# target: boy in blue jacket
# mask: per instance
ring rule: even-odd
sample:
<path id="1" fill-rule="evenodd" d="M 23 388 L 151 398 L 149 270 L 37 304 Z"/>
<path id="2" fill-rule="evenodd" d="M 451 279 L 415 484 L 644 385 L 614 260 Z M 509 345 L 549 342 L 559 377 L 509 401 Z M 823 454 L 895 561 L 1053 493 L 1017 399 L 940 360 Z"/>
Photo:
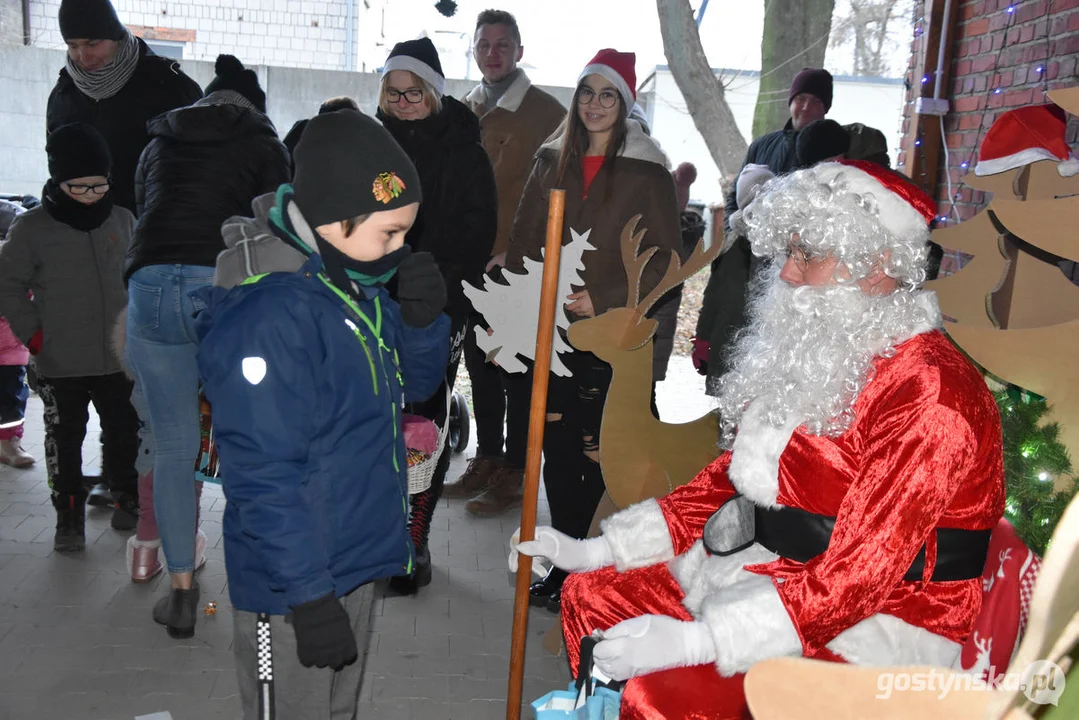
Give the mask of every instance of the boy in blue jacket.
<path id="1" fill-rule="evenodd" d="M 201 315 L 199 365 L 206 396 L 211 404 L 226 503 L 223 526 L 230 597 L 235 609 L 234 646 L 245 718 L 286 717 L 353 719 L 359 694 L 374 581 L 411 571 L 413 547 L 407 532 L 407 465 L 401 427 L 402 403 L 426 399 L 438 388 L 447 359 L 449 320 L 441 313 L 447 291 L 432 257 L 403 245 L 420 203 L 420 181 L 410 160 L 380 124 L 354 110 L 343 110 L 312 118 L 296 150 L 294 183 L 254 201 L 255 218 L 232 218 L 222 227 L 227 249 L 219 258 L 207 310 Z M 198 590 L 172 590 L 176 622 L 184 623 L 197 607 Z M 391 300 L 382 285 L 396 274 L 400 300 Z"/>

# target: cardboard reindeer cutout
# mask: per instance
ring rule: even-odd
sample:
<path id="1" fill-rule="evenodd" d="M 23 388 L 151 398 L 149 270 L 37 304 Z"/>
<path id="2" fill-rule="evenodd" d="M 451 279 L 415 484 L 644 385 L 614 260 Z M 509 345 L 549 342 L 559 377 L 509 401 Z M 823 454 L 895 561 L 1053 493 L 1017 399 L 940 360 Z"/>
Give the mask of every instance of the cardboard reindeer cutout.
<path id="1" fill-rule="evenodd" d="M 599 442 L 601 468 L 609 497 L 619 509 L 649 498 L 663 496 L 691 480 L 718 456 L 718 418 L 713 412 L 686 424 L 664 423 L 651 413 L 653 338 L 659 323 L 646 317 L 646 313 L 662 296 L 710 263 L 719 253 L 721 242 L 706 251 L 702 239 L 683 267 L 677 254 L 672 253 L 669 266 L 659 284 L 645 298 L 639 299 L 641 275 L 658 248 L 650 248 L 638 256 L 639 246 L 648 229 L 635 230 L 642 217 L 638 214 L 626 224 L 621 235 L 621 251 L 629 289 L 626 307 L 612 309 L 602 315 L 577 321 L 569 327 L 569 342 L 577 349 L 591 352 L 611 366 L 613 374 L 604 409 Z"/>
<path id="2" fill-rule="evenodd" d="M 1062 261 L 1079 261 L 1079 250 L 1073 237 L 1079 218 L 1079 167 L 1064 142 L 1064 117 L 1059 108 L 1079 115 L 1079 87 L 1049 92 L 1057 106 L 1033 106 L 1005 113 L 994 124 L 983 143 L 978 168 L 963 180 L 976 189 L 994 193 L 991 204 L 977 216 L 953 228 L 935 230 L 932 238 L 943 247 L 974 255 L 973 260 L 955 274 L 926 285 L 938 294 L 942 314 L 954 321 L 946 323 L 945 330 L 966 353 L 994 375 L 1047 398 L 1051 408 L 1051 419 L 1061 423 L 1061 438 L 1073 458 L 1079 457 L 1079 365 L 1073 359 L 1079 344 L 1079 289 L 1061 271 Z M 1007 157 L 985 159 L 998 125 L 1006 130 L 1010 121 L 1019 127 L 998 141 Z M 1053 153 L 1036 144 L 1046 140 Z M 1017 150 L 1022 143 L 1035 145 Z"/>

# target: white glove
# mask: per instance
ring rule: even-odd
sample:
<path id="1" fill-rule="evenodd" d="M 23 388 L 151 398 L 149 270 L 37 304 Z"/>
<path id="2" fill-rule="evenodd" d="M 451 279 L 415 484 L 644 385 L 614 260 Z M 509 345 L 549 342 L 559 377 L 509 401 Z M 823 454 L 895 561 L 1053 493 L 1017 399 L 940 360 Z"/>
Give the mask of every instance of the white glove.
<path id="1" fill-rule="evenodd" d="M 535 540 L 519 542 L 520 528 L 516 531 L 511 539 L 511 552 L 509 558 L 509 565 L 511 572 L 517 572 L 518 552 L 534 557 L 545 557 L 557 567 L 568 572 L 584 572 L 598 569 L 614 564 L 614 558 L 609 544 L 603 536 L 582 540 L 574 539 L 548 526 L 536 527 Z"/>
<path id="2" fill-rule="evenodd" d="M 703 622 L 682 621 L 663 615 L 644 615 L 624 621 L 607 630 L 595 634 L 603 639 L 593 649 L 593 660 L 598 669 L 615 680 L 624 680 L 666 669 L 714 663 L 717 656 L 711 632 Z"/>

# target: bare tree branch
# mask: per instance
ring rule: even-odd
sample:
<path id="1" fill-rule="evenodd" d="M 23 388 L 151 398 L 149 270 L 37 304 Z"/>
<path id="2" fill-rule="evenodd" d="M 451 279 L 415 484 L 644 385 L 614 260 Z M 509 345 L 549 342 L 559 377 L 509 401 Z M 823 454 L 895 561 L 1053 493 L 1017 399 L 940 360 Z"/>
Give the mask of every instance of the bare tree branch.
<path id="1" fill-rule="evenodd" d="M 727 179 L 739 171 L 748 146 L 738 129 L 733 115 L 726 101 L 723 87 L 714 74 L 704 52 L 689 0 L 656 0 L 666 58 L 672 74 L 685 100 L 688 111 L 705 142 L 722 178 Z"/>

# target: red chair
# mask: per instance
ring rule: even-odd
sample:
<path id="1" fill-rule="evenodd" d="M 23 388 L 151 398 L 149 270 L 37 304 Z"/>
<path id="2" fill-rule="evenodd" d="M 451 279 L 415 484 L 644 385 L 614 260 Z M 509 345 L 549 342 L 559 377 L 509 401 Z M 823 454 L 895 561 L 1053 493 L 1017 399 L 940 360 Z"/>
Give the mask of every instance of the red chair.
<path id="1" fill-rule="evenodd" d="M 954 668 L 979 673 L 987 680 L 991 667 L 997 675 L 1005 672 L 1018 646 L 1027 622 L 1032 591 L 1040 566 L 1040 559 L 1024 545 L 1008 522 L 1002 518 L 992 534 L 983 577 L 983 603 L 973 631 L 963 648 Z M 743 675 L 727 678 L 720 677 L 710 665 L 659 672 L 629 681 L 623 693 L 620 716 L 621 720 L 740 720 L 751 718 L 743 693 Z"/>

